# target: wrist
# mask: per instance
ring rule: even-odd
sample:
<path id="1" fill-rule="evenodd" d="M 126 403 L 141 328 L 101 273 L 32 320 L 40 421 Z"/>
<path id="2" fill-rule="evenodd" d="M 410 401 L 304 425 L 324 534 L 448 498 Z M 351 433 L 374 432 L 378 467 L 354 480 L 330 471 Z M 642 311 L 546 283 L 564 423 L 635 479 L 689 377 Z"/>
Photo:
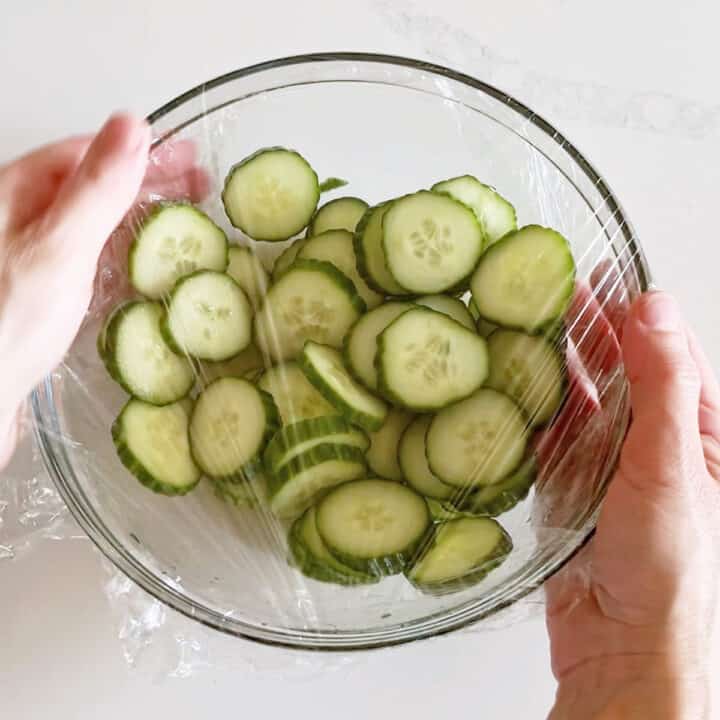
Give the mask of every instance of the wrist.
<path id="1" fill-rule="evenodd" d="M 709 710 L 709 690 L 707 676 L 703 673 L 694 673 L 685 668 L 677 668 L 665 658 L 643 655 L 628 655 L 591 663 L 580 667 L 560 680 L 553 709 L 548 720 L 636 720 L 650 719 L 657 720 L 706 720 Z"/>

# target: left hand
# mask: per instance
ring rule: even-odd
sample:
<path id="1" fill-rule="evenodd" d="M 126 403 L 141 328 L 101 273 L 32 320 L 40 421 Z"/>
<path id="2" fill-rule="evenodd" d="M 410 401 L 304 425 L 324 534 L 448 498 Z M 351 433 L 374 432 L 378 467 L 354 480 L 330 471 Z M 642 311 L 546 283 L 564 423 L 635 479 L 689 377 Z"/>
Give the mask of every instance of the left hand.
<path id="1" fill-rule="evenodd" d="M 194 166 L 194 150 L 188 143 L 178 142 L 178 152 L 161 151 L 149 162 L 150 130 L 144 121 L 128 115 L 114 115 L 95 137 L 80 137 L 66 140 L 38 149 L 0 169 L 0 469 L 8 461 L 14 445 L 19 409 L 32 388 L 60 363 L 78 331 L 91 300 L 98 259 L 108 238 L 142 192 L 163 196 L 170 187 L 171 192 L 193 197 L 201 172 Z"/>

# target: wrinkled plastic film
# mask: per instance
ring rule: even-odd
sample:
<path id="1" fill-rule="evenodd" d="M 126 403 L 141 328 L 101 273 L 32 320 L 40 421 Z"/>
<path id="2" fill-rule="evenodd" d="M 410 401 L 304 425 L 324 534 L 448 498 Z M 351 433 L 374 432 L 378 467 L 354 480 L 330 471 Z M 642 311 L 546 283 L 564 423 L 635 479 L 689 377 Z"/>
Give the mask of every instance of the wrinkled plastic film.
<path id="1" fill-rule="evenodd" d="M 156 117 L 152 166 L 140 202 L 108 243 L 100 261 L 92 306 L 65 363 L 37 390 L 23 424 L 24 439 L 16 459 L 0 480 L 0 557 L 12 557 L 44 538 L 90 537 L 110 559 L 105 590 L 116 619 L 121 648 L 129 664 L 176 676 L 235 663 L 251 669 L 306 672 L 344 666 L 352 655 L 298 651 L 291 661 L 246 639 L 328 649 L 387 645 L 454 629 L 473 633 L 503 628 L 545 611 L 542 581 L 581 548 L 589 535 L 630 417 L 618 342 L 625 312 L 645 285 L 638 249 L 620 208 L 602 183 L 568 148 L 565 141 L 505 100 L 423 68 L 358 62 L 279 67 L 213 87 Z M 260 488 L 253 504 L 236 506 L 205 480 L 187 497 L 157 496 L 138 483 L 118 461 L 109 430 L 127 396 L 108 376 L 96 352 L 96 337 L 109 310 L 133 294 L 127 280 L 127 250 L 137 226 L 155 201 L 180 199 L 197 203 L 235 242 L 255 249 L 268 270 L 288 243 L 255 243 L 230 226 L 219 197 L 228 167 L 259 147 L 280 144 L 299 149 L 322 177 L 345 176 L 350 184 L 322 199 L 354 194 L 373 204 L 466 172 L 494 186 L 516 206 L 520 226 L 533 223 L 555 228 L 570 240 L 577 267 L 576 292 L 565 319 L 564 350 L 568 370 L 567 399 L 552 425 L 535 435 L 532 446 L 540 461 L 540 474 L 529 497 L 499 518 L 515 544 L 508 559 L 476 586 L 438 597 L 419 592 L 399 574 L 374 585 L 341 587 L 308 579 L 288 564 L 287 525 L 270 513 Z M 342 105 L 348 118 L 339 126 L 326 111 Z M 443 154 L 427 148 L 429 138 L 442 138 Z M 200 365 L 198 381 L 208 380 L 212 370 Z"/>

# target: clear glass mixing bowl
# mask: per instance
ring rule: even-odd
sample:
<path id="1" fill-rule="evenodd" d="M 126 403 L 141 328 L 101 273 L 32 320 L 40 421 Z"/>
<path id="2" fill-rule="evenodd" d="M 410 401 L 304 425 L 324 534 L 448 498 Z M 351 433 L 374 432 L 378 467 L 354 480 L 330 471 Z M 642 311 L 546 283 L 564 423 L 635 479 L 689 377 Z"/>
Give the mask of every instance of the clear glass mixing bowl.
<path id="1" fill-rule="evenodd" d="M 575 416 L 574 441 L 564 448 L 556 471 L 538 485 L 530 497 L 500 519 L 516 544 L 510 559 L 477 586 L 444 597 L 423 596 L 398 576 L 369 587 L 346 588 L 309 581 L 287 565 L 282 529 L 267 516 L 225 506 L 204 483 L 182 499 L 155 496 L 130 476 L 117 459 L 108 429 L 125 398 L 105 373 L 94 347 L 101 318 L 92 311 L 64 364 L 37 389 L 32 398 L 37 438 L 47 467 L 75 518 L 103 553 L 142 588 L 177 610 L 218 630 L 271 643 L 317 648 L 348 649 L 388 645 L 443 633 L 483 619 L 523 598 L 559 569 L 591 536 L 602 496 L 629 421 L 626 384 L 620 368 L 592 392 L 602 397 L 603 412 L 591 417 Z M 579 151 L 543 119 L 508 95 L 475 79 L 441 67 L 403 58 L 347 53 L 292 57 L 238 70 L 188 91 L 149 116 L 157 145 L 187 138 L 194 141 L 214 187 L 203 207 L 235 239 L 239 234 L 227 224 L 217 192 L 230 165 L 261 146 L 282 145 L 300 150 L 322 176 L 338 175 L 350 179 L 349 192 L 373 203 L 421 188 L 443 178 L 470 173 L 493 185 L 516 205 L 520 224 L 539 223 L 558 229 L 570 240 L 582 285 L 599 266 L 612 281 L 616 302 L 625 306 L 648 286 L 648 270 L 630 224 L 608 186 Z M 587 313 L 574 322 L 593 328 Z M 606 296 L 587 297 L 602 304 Z M 587 301 L 588 313 L 599 306 Z"/>

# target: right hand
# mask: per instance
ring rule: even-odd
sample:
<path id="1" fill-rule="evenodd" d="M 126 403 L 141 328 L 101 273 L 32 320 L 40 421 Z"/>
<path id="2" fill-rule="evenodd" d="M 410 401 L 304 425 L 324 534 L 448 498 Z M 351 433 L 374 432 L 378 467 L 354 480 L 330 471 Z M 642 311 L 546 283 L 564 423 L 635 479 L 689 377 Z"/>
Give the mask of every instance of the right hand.
<path id="1" fill-rule="evenodd" d="M 630 385 L 633 420 L 603 506 L 596 533 L 588 548 L 548 584 L 548 628 L 550 633 L 553 669 L 560 686 L 551 719 L 606 718 L 686 718 L 696 720 L 707 717 L 710 644 L 720 582 L 720 387 L 711 366 L 692 331 L 685 325 L 676 302 L 665 293 L 653 292 L 642 296 L 629 311 L 622 340 L 623 360 Z"/>

